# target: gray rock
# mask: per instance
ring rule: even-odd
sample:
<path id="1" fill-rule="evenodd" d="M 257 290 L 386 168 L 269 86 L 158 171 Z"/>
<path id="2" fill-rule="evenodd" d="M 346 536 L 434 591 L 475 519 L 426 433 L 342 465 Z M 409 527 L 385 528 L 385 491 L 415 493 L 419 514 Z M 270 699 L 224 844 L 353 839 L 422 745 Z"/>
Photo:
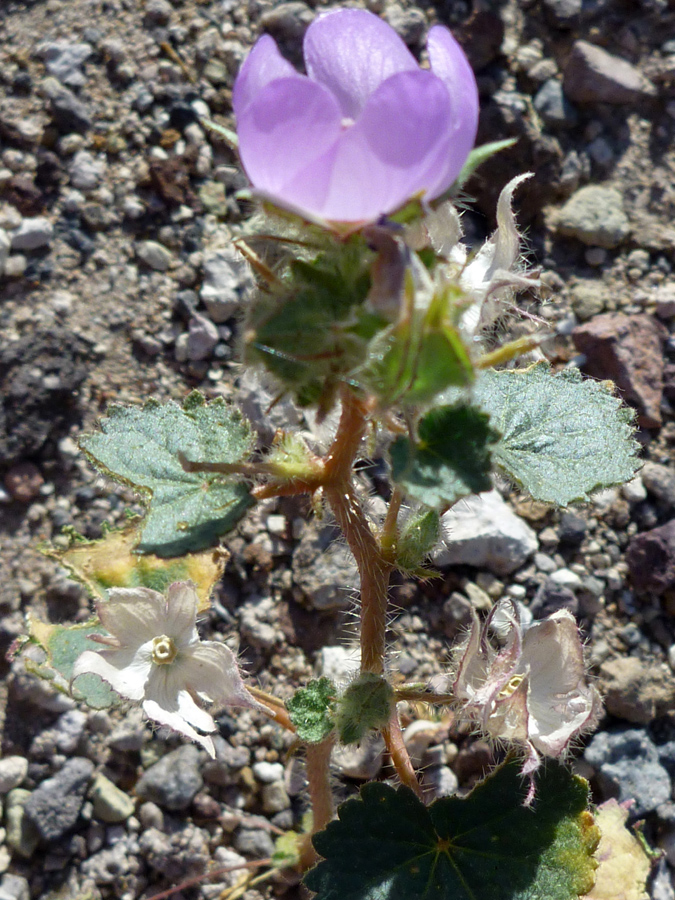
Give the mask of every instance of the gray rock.
<path id="1" fill-rule="evenodd" d="M 655 871 L 652 879 L 651 888 L 651 900 L 675 900 L 675 888 L 672 881 L 668 863 L 664 857 L 655 862 Z"/>
<path id="2" fill-rule="evenodd" d="M 250 749 L 244 746 L 232 746 L 221 735 L 215 735 L 213 739 L 216 753 L 216 758 L 212 760 L 207 760 L 203 768 L 203 777 L 206 782 L 220 786 L 228 786 L 234 784 L 237 780 L 239 770 L 250 763 Z"/>
<path id="3" fill-rule="evenodd" d="M 563 235 L 576 238 L 585 244 L 610 249 L 617 247 L 630 235 L 630 223 L 624 211 L 622 195 L 617 189 L 595 185 L 588 185 L 575 192 L 558 213 L 556 224 L 557 232 Z"/>
<path id="4" fill-rule="evenodd" d="M 283 811 L 289 808 L 291 803 L 283 780 L 279 780 L 272 783 L 264 785 L 261 793 L 262 805 L 265 814 L 272 815 Z"/>
<path id="5" fill-rule="evenodd" d="M 233 843 L 234 849 L 238 852 L 247 857 L 260 858 L 266 858 L 272 856 L 275 848 L 273 839 L 267 831 L 241 828 L 235 836 Z"/>
<path id="6" fill-rule="evenodd" d="M 84 733 L 87 721 L 87 715 L 82 710 L 76 709 L 68 711 L 61 715 L 53 729 L 54 740 L 58 750 L 65 754 L 73 754 L 76 750 L 81 739 Z"/>
<path id="7" fill-rule="evenodd" d="M 442 543 L 432 554 L 432 561 L 438 566 L 464 564 L 487 569 L 497 575 L 509 574 L 519 568 L 539 548 L 536 533 L 512 511 L 496 490 L 463 499 L 441 518 Z"/>
<path id="8" fill-rule="evenodd" d="M 84 133 L 91 128 L 92 120 L 88 107 L 68 88 L 60 83 L 55 77 L 51 76 L 43 81 L 41 85 L 42 90 L 49 103 L 52 116 L 59 131 L 66 134 L 71 132 Z"/>
<path id="9" fill-rule="evenodd" d="M 24 858 L 30 858 L 35 851 L 39 842 L 40 836 L 38 830 L 26 814 L 25 805 L 30 798 L 31 792 L 17 787 L 7 795 L 5 806 L 6 843 L 13 852 Z"/>
<path id="10" fill-rule="evenodd" d="M 458 789 L 459 785 L 457 777 L 453 771 L 447 766 L 435 766 L 425 770 L 423 777 L 425 789 L 427 786 L 433 793 L 433 797 L 440 797 L 449 796 L 455 794 Z"/>
<path id="11" fill-rule="evenodd" d="M 89 43 L 72 43 L 65 41 L 56 41 L 41 45 L 38 49 L 42 54 L 48 73 L 58 79 L 62 84 L 76 88 L 83 86 L 85 82 L 85 77 L 81 69 L 85 61 L 91 56 L 93 49 Z"/>
<path id="12" fill-rule="evenodd" d="M 640 473 L 644 485 L 648 492 L 654 496 L 665 505 L 671 508 L 675 508 L 675 471 L 671 468 L 667 466 L 647 461 L 644 465 Z"/>
<path id="13" fill-rule="evenodd" d="M 221 249 L 205 252 L 203 264 L 203 282 L 200 294 L 201 300 L 205 305 L 211 320 L 216 323 L 222 323 L 238 311 L 253 286 L 253 280 L 248 262 L 234 246 L 228 246 Z"/>
<path id="14" fill-rule="evenodd" d="M 46 217 L 34 217 L 24 218 L 17 230 L 13 232 L 11 239 L 11 249 L 15 251 L 32 251 L 43 247 L 49 244 L 53 235 L 53 227 L 51 222 Z"/>
<path id="15" fill-rule="evenodd" d="M 145 7 L 145 23 L 151 25 L 165 25 L 169 23 L 173 9 L 172 5 L 166 0 L 147 0 Z"/>
<path id="16" fill-rule="evenodd" d="M 121 886 L 128 880 L 128 876 L 138 871 L 139 865 L 137 858 L 138 844 L 134 836 L 126 836 L 112 845 L 91 856 L 82 863 L 82 872 L 84 876 L 91 879 L 98 885 L 117 885 Z"/>
<path id="17" fill-rule="evenodd" d="M 356 780 L 369 781 L 377 777 L 382 767 L 384 754 L 384 742 L 381 735 L 372 733 L 364 738 L 359 745 L 339 745 L 334 748 L 331 758 L 332 763 L 340 770 L 342 776 Z"/>
<path id="18" fill-rule="evenodd" d="M 4 229 L 0 228 L 0 278 L 2 278 L 5 273 L 6 266 L 11 246 L 11 241 L 9 236 Z"/>
<path id="19" fill-rule="evenodd" d="M 196 313 L 190 318 L 188 335 L 186 347 L 187 359 L 191 361 L 198 361 L 210 358 L 219 340 L 219 333 L 217 327 L 211 320 L 204 316 Z"/>
<path id="20" fill-rule="evenodd" d="M 626 559 L 634 587 L 640 592 L 660 595 L 675 586 L 675 518 L 660 526 L 640 533 L 631 539 L 626 550 Z"/>
<path id="21" fill-rule="evenodd" d="M 238 611 L 241 635 L 253 646 L 268 650 L 272 648 L 282 636 L 277 626 L 277 603 L 269 596 L 256 595 L 242 604 Z"/>
<path id="22" fill-rule="evenodd" d="M 30 890 L 28 880 L 22 876 L 8 873 L 4 875 L 0 884 L 0 900 L 30 900 Z"/>
<path id="23" fill-rule="evenodd" d="M 0 795 L 4 795 L 15 788 L 19 787 L 26 776 L 28 768 L 28 760 L 20 756 L 10 756 L 0 760 Z"/>
<path id="24" fill-rule="evenodd" d="M 276 3 L 262 14 L 260 21 L 261 28 L 278 40 L 289 42 L 299 42 L 308 26 L 314 17 L 314 12 L 308 5 L 298 0 L 290 0 L 290 2 Z"/>
<path id="25" fill-rule="evenodd" d="M 199 769 L 200 751 L 193 745 L 184 745 L 166 755 L 146 771 L 139 780 L 136 786 L 136 795 L 144 800 L 151 800 L 167 810 L 182 810 L 187 808 L 196 794 L 204 785 Z"/>
<path id="26" fill-rule="evenodd" d="M 631 808 L 631 816 L 643 816 L 669 800 L 671 793 L 671 782 L 667 771 L 659 762 L 658 751 L 646 732 L 640 729 L 627 729 L 614 732 L 601 732 L 595 735 L 585 752 L 584 757 L 598 772 L 607 794 L 618 797 L 619 802 L 632 799 L 636 803 Z"/>
<path id="27" fill-rule="evenodd" d="M 603 661 L 600 666 L 600 681 L 599 686 L 608 713 L 618 718 L 637 724 L 649 724 L 656 716 L 663 715 L 672 710 L 675 702 L 675 684 L 673 680 L 672 672 L 667 664 L 655 662 L 650 663 L 634 656 L 618 656 Z"/>
<path id="28" fill-rule="evenodd" d="M 55 776 L 42 782 L 27 800 L 25 807 L 26 814 L 36 827 L 43 839 L 49 841 L 58 840 L 76 825 L 95 766 L 88 758 L 76 757 L 67 761 Z"/>
<path id="29" fill-rule="evenodd" d="M 535 109 L 545 123 L 553 128 L 572 128 L 578 123 L 578 114 L 576 110 L 564 95 L 562 83 L 556 79 L 552 78 L 544 83 L 535 96 L 533 102 Z"/>
<path id="30" fill-rule="evenodd" d="M 105 174 L 106 168 L 105 162 L 101 159 L 96 157 L 86 150 L 80 150 L 73 158 L 70 165 L 70 182 L 77 190 L 94 190 L 100 183 Z"/>
<path id="31" fill-rule="evenodd" d="M 132 798 L 119 788 L 104 775 L 99 772 L 95 777 L 89 792 L 89 797 L 92 801 L 94 817 L 107 823 L 120 823 L 126 821 L 134 812 L 135 804 Z"/>
<path id="32" fill-rule="evenodd" d="M 167 834 L 153 828 L 146 830 L 139 839 L 140 851 L 150 866 L 173 882 L 202 874 L 207 867 L 210 857 L 207 837 L 204 831 L 191 823 L 187 823 L 178 827 L 173 833 Z"/>
<path id="33" fill-rule="evenodd" d="M 546 579 L 538 589 L 529 607 L 535 619 L 543 619 L 561 609 L 565 609 L 576 616 L 578 612 L 578 601 L 573 591 L 567 586 L 559 584 L 551 577 Z"/>
<path id="34" fill-rule="evenodd" d="M 645 100 L 656 95 L 656 87 L 628 62 L 593 44 L 581 40 L 574 43 L 564 73 L 564 91 L 571 101 L 582 103 L 596 103 L 627 104 Z"/>
<path id="35" fill-rule="evenodd" d="M 318 529 L 312 521 L 306 529 L 293 555 L 292 568 L 295 594 L 298 600 L 308 601 L 314 609 L 322 611 L 334 609 L 343 609 L 349 606 L 353 591 L 358 588 L 359 580 L 358 570 L 352 554 L 345 545 L 337 541 L 335 529 L 331 527 Z"/>
<path id="36" fill-rule="evenodd" d="M 273 763 L 265 761 L 255 762 L 252 768 L 255 778 L 260 782 L 266 784 L 270 784 L 283 778 L 284 774 L 284 766 L 280 763 Z"/>
<path id="37" fill-rule="evenodd" d="M 163 272 L 167 271 L 171 264 L 173 258 L 171 252 L 161 244 L 155 241 L 147 240 L 138 244 L 136 248 L 136 255 L 144 264 L 153 270 Z"/>

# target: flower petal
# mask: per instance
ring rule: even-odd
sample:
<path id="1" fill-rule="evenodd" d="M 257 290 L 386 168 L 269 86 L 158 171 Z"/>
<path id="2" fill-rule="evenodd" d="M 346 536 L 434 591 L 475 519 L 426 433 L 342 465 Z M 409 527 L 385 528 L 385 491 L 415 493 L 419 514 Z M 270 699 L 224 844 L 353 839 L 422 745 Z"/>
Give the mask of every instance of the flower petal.
<path id="1" fill-rule="evenodd" d="M 122 647 L 135 648 L 162 633 L 165 616 L 166 601 L 162 593 L 146 588 L 114 588 L 109 591 L 108 600 L 97 603 L 97 611 L 102 624 L 119 642 Z"/>
<path id="2" fill-rule="evenodd" d="M 426 191 L 436 181 L 438 169 L 444 165 L 451 146 L 451 128 L 447 113 L 449 102 L 445 85 L 429 72 L 417 70 L 410 72 L 401 72 L 390 77 L 370 96 L 358 121 L 342 132 L 337 142 L 324 156 L 298 172 L 296 179 L 285 187 L 286 193 L 293 196 L 298 205 L 308 208 L 312 199 L 306 187 L 306 179 L 315 180 L 330 172 L 329 188 L 321 207 L 310 210 L 328 221 L 372 221 L 396 209 L 417 193 Z"/>
<path id="3" fill-rule="evenodd" d="M 449 117 L 452 124 L 452 146 L 443 166 L 437 174 L 437 180 L 429 192 L 430 200 L 444 192 L 458 176 L 465 161 L 474 144 L 478 125 L 479 101 L 477 85 L 471 66 L 462 49 L 449 30 L 443 26 L 434 26 L 428 34 L 427 47 L 432 72 L 444 82 L 449 94 Z"/>
<path id="4" fill-rule="evenodd" d="M 213 701 L 231 706 L 258 708 L 258 704 L 247 690 L 242 680 L 235 655 L 226 645 L 216 642 L 204 641 L 180 661 L 181 676 L 184 680 L 184 684 L 192 691 L 204 694 Z"/>
<path id="5" fill-rule="evenodd" d="M 94 674 L 102 678 L 118 694 L 128 700 L 139 701 L 144 697 L 146 683 L 152 667 L 150 652 L 146 646 L 143 652 L 133 652 L 125 649 L 118 651 L 85 651 L 79 656 L 74 665 L 71 678 L 71 684 L 81 675 Z"/>
<path id="6" fill-rule="evenodd" d="M 316 18 L 306 31 L 303 46 L 306 67 L 309 77 L 326 86 L 338 100 L 343 116 L 356 119 L 365 105 L 369 96 L 389 77 L 398 72 L 418 69 L 417 62 L 395 30 L 376 15 L 361 9 L 343 9 L 329 12 Z"/>
<path id="7" fill-rule="evenodd" d="M 597 691 L 586 682 L 583 649 L 575 619 L 566 611 L 562 610 L 544 620 L 533 624 L 526 632 L 523 643 L 523 659 L 530 671 L 530 693 L 528 700 L 530 715 L 530 740 L 541 753 L 548 756 L 558 756 L 563 753 L 572 738 L 591 726 L 599 715 L 600 701 Z"/>
<path id="8" fill-rule="evenodd" d="M 161 725 L 167 726 L 200 744 L 212 758 L 215 758 L 215 750 L 212 739 L 207 735 L 201 734 L 194 729 L 178 711 L 171 711 L 166 709 L 160 704 L 153 700 L 144 700 L 143 705 L 143 710 L 149 718 Z"/>
<path id="9" fill-rule="evenodd" d="M 331 168 L 317 163 L 335 143 L 341 132 L 341 116 L 338 103 L 326 88 L 303 77 L 278 79 L 268 84 L 239 114 L 237 125 L 241 160 L 253 187 L 277 199 L 314 212 L 320 208 L 325 200 Z M 297 177 L 302 190 L 289 189 L 288 185 Z"/>
<path id="10" fill-rule="evenodd" d="M 167 593 L 165 624 L 162 633 L 166 634 L 172 638 L 180 651 L 192 643 L 198 642 L 199 638 L 196 626 L 196 619 L 199 600 L 195 587 L 191 582 L 174 582 L 169 587 Z"/>
<path id="11" fill-rule="evenodd" d="M 292 65 L 281 54 L 274 39 L 268 35 L 263 35 L 255 44 L 249 53 L 240 70 L 233 88 L 232 103 L 235 115 L 239 116 L 245 108 L 268 83 L 278 78 L 301 77 Z"/>

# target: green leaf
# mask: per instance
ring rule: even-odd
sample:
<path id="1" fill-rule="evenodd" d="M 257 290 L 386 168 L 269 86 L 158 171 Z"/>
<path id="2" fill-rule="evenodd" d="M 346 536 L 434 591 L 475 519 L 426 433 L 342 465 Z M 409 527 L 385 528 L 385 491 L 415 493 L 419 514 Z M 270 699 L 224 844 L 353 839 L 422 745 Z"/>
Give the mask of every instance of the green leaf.
<path id="1" fill-rule="evenodd" d="M 338 808 L 338 819 L 313 838 L 316 850 L 325 859 L 305 877 L 305 885 L 317 894 L 316 900 L 575 900 L 592 888 L 595 865 L 592 855 L 598 843 L 598 832 L 587 809 L 588 785 L 561 765 L 550 763 L 540 777 L 534 806 L 523 806 L 528 787 L 519 776 L 519 763 L 510 760 L 464 798 L 443 798 L 426 807 L 408 788 L 372 783 L 363 788 L 359 799 L 349 800 Z"/>
<path id="2" fill-rule="evenodd" d="M 419 424 L 419 442 L 414 444 L 408 438 L 398 437 L 391 446 L 392 476 L 408 495 L 433 508 L 442 508 L 469 494 L 491 490 L 491 446 L 500 436 L 489 424 L 489 417 L 479 409 L 465 404 L 434 408 L 422 418 Z"/>
<path id="3" fill-rule="evenodd" d="M 41 678 L 50 681 L 55 688 L 63 693 L 70 693 L 70 682 L 75 661 L 86 650 L 100 650 L 100 645 L 89 639 L 93 634 L 107 634 L 97 618 L 87 622 L 68 626 L 43 622 L 29 617 L 29 633 L 23 644 L 24 660 L 27 670 Z M 119 703 L 119 696 L 98 675 L 86 674 L 77 679 L 77 685 L 73 686 L 72 695 L 75 699 L 83 701 L 89 706 L 96 709 L 108 708 Z M 43 659 L 37 659 L 30 653 L 25 652 L 36 645 L 42 652 Z"/>
<path id="4" fill-rule="evenodd" d="M 307 743 L 319 743 L 326 739 L 334 728 L 332 713 L 337 692 L 334 684 L 326 676 L 315 680 L 310 681 L 305 688 L 299 689 L 286 703 L 290 716 L 291 721 L 295 727 L 299 739 Z"/>
<path id="5" fill-rule="evenodd" d="M 182 408 L 173 401 L 163 404 L 151 400 L 143 407 L 113 406 L 101 424 L 102 432 L 82 437 L 80 444 L 95 465 L 115 480 L 140 488 L 148 499 L 148 511 L 143 523 L 139 551 L 153 553 L 162 557 L 177 556 L 213 545 L 221 535 L 233 528 L 253 502 L 246 484 L 212 472 L 186 472 L 181 463 L 181 453 L 189 462 L 230 464 L 242 461 L 252 450 L 252 438 L 248 424 L 237 411 L 230 408 L 220 398 L 207 403 L 199 393 L 193 392 L 186 399 Z"/>
<path id="6" fill-rule="evenodd" d="M 517 138 L 511 138 L 487 143 L 473 149 L 470 153 L 453 187 L 454 188 L 461 187 L 477 169 L 481 165 L 497 153 L 512 146 L 517 142 Z"/>
<path id="7" fill-rule="evenodd" d="M 370 286 L 368 267 L 372 255 L 361 239 L 354 238 L 351 242 L 337 243 L 330 250 L 319 254 L 313 261 L 293 260 L 282 288 L 269 295 L 260 295 L 251 308 L 247 325 L 246 352 L 248 360 L 261 363 L 289 389 L 293 392 L 301 406 L 323 402 L 327 406 L 338 383 L 346 378 L 365 358 L 367 342 L 359 333 L 356 311 L 363 304 Z"/>
<path id="8" fill-rule="evenodd" d="M 396 563 L 399 568 L 406 571 L 414 571 L 418 570 L 437 542 L 440 534 L 440 518 L 438 512 L 432 509 L 423 509 L 418 511 L 405 522 L 398 539 L 396 549 Z"/>
<path id="9" fill-rule="evenodd" d="M 475 399 L 490 416 L 490 422 L 503 435 L 493 450 L 495 462 L 535 499 L 564 506 L 575 501 L 586 501 L 594 491 L 630 480 L 640 466 L 632 421 L 634 415 L 612 392 L 609 385 L 585 378 L 574 367 L 552 375 L 546 362 L 522 370 L 486 371 L 476 384 Z"/>
<path id="10" fill-rule="evenodd" d="M 475 376 L 469 353 L 456 324 L 463 297 L 452 285 L 434 295 L 427 309 L 413 311 L 411 315 L 377 334 L 369 346 L 367 363 L 359 374 L 359 381 L 369 387 L 377 395 L 381 405 L 404 404 L 425 404 L 450 386 L 467 387 L 472 383 Z"/>
<path id="11" fill-rule="evenodd" d="M 348 686 L 338 702 L 335 714 L 335 722 L 340 740 L 344 744 L 359 743 L 370 731 L 382 728 L 388 724 L 391 714 L 394 695 L 393 688 L 382 676 L 367 672 L 363 672 Z"/>

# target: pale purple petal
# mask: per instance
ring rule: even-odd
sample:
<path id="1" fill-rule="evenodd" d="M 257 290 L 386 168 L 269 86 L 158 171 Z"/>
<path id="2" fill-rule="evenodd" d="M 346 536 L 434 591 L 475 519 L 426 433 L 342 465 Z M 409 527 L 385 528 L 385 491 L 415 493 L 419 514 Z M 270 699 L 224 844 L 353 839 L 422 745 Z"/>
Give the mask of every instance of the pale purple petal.
<path id="1" fill-rule="evenodd" d="M 294 68 L 281 54 L 274 40 L 268 35 L 263 35 L 254 45 L 243 64 L 235 81 L 233 89 L 232 103 L 235 115 L 239 116 L 248 104 L 267 84 L 275 79 L 293 77 L 301 77 Z"/>
<path id="2" fill-rule="evenodd" d="M 232 706 L 239 706 L 257 708 L 258 704 L 246 689 L 241 677 L 235 655 L 226 645 L 216 642 L 204 641 L 180 661 L 180 674 L 184 684 L 192 690 L 206 695 L 213 701 Z"/>
<path id="3" fill-rule="evenodd" d="M 357 123 L 343 131 L 334 147 L 323 156 L 297 172 L 297 178 L 286 186 L 286 192 L 296 203 L 327 220 L 338 221 L 368 221 L 393 211 L 417 193 L 426 191 L 435 182 L 439 166 L 444 164 L 450 149 L 450 125 L 447 115 L 448 96 L 444 84 L 429 72 L 418 70 L 393 75 L 371 95 Z M 328 191 L 320 206 L 313 205 L 320 199 L 317 192 L 312 196 L 309 187 L 319 181 L 327 172 L 330 178 Z"/>
<path id="4" fill-rule="evenodd" d="M 189 582 L 174 582 L 168 587 L 166 606 L 166 618 L 162 633 L 166 634 L 174 640 L 179 650 L 199 640 L 196 624 L 196 619 L 199 601 L 194 585 Z"/>
<path id="5" fill-rule="evenodd" d="M 315 162 L 331 148 L 341 133 L 341 116 L 338 103 L 326 88 L 304 77 L 279 79 L 270 83 L 247 105 L 238 118 L 239 149 L 244 168 L 254 187 L 281 200 L 315 211 L 324 201 L 330 172 L 320 168 L 313 177 L 309 172 Z M 286 187 L 297 175 L 301 182 L 312 183 L 305 202 Z"/>
<path id="6" fill-rule="evenodd" d="M 114 588 L 109 591 L 108 600 L 97 603 L 97 611 L 103 627 L 118 640 L 121 646 L 135 648 L 163 632 L 166 603 L 164 596 L 156 591 L 146 588 Z"/>
<path id="7" fill-rule="evenodd" d="M 215 750 L 212 739 L 207 735 L 201 734 L 194 729 L 178 711 L 167 710 L 154 700 L 144 700 L 143 705 L 143 710 L 149 718 L 161 725 L 167 726 L 189 738 L 202 746 L 212 758 L 215 758 Z"/>
<path id="8" fill-rule="evenodd" d="M 127 700 L 140 701 L 144 696 L 146 683 L 152 668 L 150 648 L 146 648 L 146 652 L 132 652 L 128 650 L 95 652 L 87 650 L 80 655 L 74 664 L 71 681 L 72 684 L 81 675 L 94 674 L 103 679 L 117 693 Z"/>
<path id="9" fill-rule="evenodd" d="M 307 73 L 312 79 L 325 85 L 339 101 L 343 116 L 356 119 L 372 93 L 390 76 L 399 72 L 418 69 L 418 64 L 404 43 L 394 30 L 376 15 L 362 9 L 341 9 L 317 17 L 307 29 L 303 45 Z"/>
<path id="10" fill-rule="evenodd" d="M 474 74 L 468 61 L 460 46 L 447 28 L 443 26 L 434 26 L 429 33 L 427 43 L 428 53 L 432 72 L 444 82 L 449 93 L 450 103 L 448 118 L 452 128 L 452 147 L 444 165 L 437 174 L 437 179 L 430 191 L 430 199 L 442 194 L 458 176 L 465 161 L 474 144 L 478 125 L 479 105 L 478 91 Z"/>

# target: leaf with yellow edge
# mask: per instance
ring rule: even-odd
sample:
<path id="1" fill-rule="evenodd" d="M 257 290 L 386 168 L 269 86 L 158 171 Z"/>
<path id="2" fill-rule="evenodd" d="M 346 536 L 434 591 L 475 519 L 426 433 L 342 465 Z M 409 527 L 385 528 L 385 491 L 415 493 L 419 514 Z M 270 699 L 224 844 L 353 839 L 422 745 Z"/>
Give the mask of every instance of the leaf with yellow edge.
<path id="1" fill-rule="evenodd" d="M 111 588 L 147 587 L 163 593 L 172 582 L 189 580 L 194 583 L 199 599 L 199 612 L 208 608 L 213 589 L 221 577 L 228 558 L 227 552 L 221 548 L 213 548 L 188 554 L 175 558 L 162 558 L 152 554 L 139 554 L 134 551 L 139 539 L 137 528 L 140 523 L 138 519 L 122 530 L 110 531 L 101 539 L 96 541 L 83 541 L 75 536 L 66 550 L 47 548 L 45 553 L 67 568 L 77 580 L 81 582 L 94 597 L 105 598 L 107 590 Z"/>
<path id="2" fill-rule="evenodd" d="M 651 867 L 651 861 L 642 844 L 626 826 L 629 810 L 620 804 L 614 798 L 600 805 L 595 815 L 595 822 L 600 831 L 600 842 L 595 854 L 596 859 L 599 864 L 595 874 L 595 883 L 593 889 L 584 896 L 584 900 L 648 900 L 649 895 L 646 889 L 646 883 Z"/>

